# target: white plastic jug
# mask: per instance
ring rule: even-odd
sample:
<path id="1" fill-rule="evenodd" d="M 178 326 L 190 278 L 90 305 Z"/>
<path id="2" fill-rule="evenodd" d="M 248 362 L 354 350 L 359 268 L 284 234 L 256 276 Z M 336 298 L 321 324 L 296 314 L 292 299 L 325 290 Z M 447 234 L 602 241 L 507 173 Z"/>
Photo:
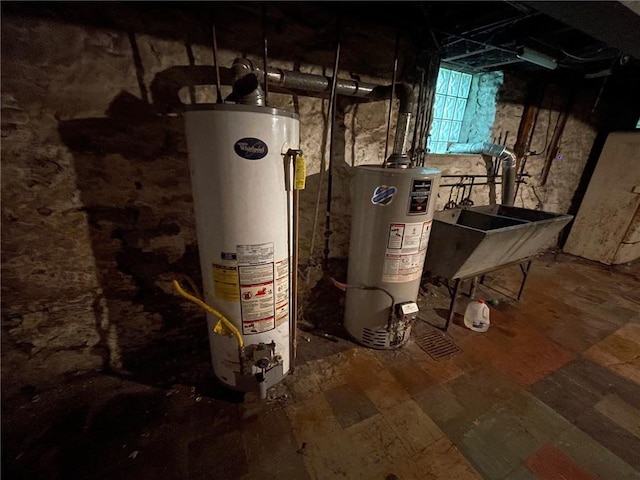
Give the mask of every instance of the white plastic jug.
<path id="1" fill-rule="evenodd" d="M 467 305 L 464 316 L 464 323 L 467 328 L 477 332 L 486 332 L 490 325 L 490 312 L 489 308 L 483 299 L 476 300 L 473 300 Z"/>

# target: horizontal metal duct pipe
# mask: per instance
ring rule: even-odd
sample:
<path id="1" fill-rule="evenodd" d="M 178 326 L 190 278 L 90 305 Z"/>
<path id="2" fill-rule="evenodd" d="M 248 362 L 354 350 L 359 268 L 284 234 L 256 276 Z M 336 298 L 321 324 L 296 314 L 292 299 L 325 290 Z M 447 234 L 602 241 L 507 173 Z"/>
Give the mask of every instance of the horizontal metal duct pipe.
<path id="1" fill-rule="evenodd" d="M 513 206 L 515 199 L 516 171 L 516 156 L 514 151 L 505 146 L 486 142 L 478 142 L 474 143 L 456 143 L 449 146 L 447 153 L 456 154 L 482 154 L 497 157 L 502 163 L 502 192 L 501 201 L 502 205 Z"/>
<path id="2" fill-rule="evenodd" d="M 396 126 L 396 132 L 393 151 L 387 162 L 390 166 L 408 166 L 410 161 L 407 155 L 409 142 L 410 124 L 415 98 L 412 87 L 404 83 L 396 83 L 395 88 L 395 94 L 399 101 L 399 113 Z M 267 81 L 268 85 L 294 91 L 303 92 L 330 93 L 333 78 L 322 75 L 310 74 L 272 68 L 267 68 Z M 337 78 L 336 83 L 336 93 L 340 95 L 365 99 L 369 101 L 378 101 L 385 100 L 391 97 L 393 87 Z M 253 70 L 259 79 L 264 79 L 264 70 L 254 66 Z M 237 59 L 234 64 L 239 63 L 245 66 L 249 62 L 245 59 Z"/>
<path id="3" fill-rule="evenodd" d="M 201 66 L 179 66 L 171 67 L 157 74 L 152 81 L 150 87 L 154 104 L 160 113 L 179 112 L 184 110 L 184 104 L 180 101 L 179 92 L 183 87 L 202 85 L 215 85 L 215 70 L 213 66 Z M 274 87 L 274 91 L 282 93 L 298 93 L 313 96 L 324 97 L 330 93 L 332 77 L 268 68 L 267 80 L 270 86 Z M 337 94 L 343 95 L 367 101 L 376 101 L 389 99 L 391 91 L 391 87 L 348 79 L 337 79 Z M 220 67 L 221 84 L 232 85 L 234 80 L 234 73 L 232 68 Z M 402 92 L 406 87 L 402 84 L 397 84 L 396 93 L 401 99 Z M 259 81 L 263 81 L 263 70 L 255 68 Z"/>
<path id="4" fill-rule="evenodd" d="M 330 93 L 332 81 L 331 77 L 322 75 L 310 74 L 273 68 L 267 68 L 267 82 L 269 85 L 300 92 Z M 336 82 L 336 94 L 353 97 L 366 98 L 373 93 L 375 89 L 380 87 L 379 85 L 348 79 L 342 79 L 338 78 Z M 264 74 L 263 70 L 256 68 L 255 71 L 262 77 Z"/>
<path id="5" fill-rule="evenodd" d="M 215 70 L 213 66 L 175 66 L 158 73 L 151 83 L 150 88 L 153 98 L 154 106 L 160 114 L 183 112 L 186 106 L 180 101 L 179 91 L 186 86 L 207 85 L 215 84 Z M 330 93 L 332 78 L 327 76 L 297 72 L 274 68 L 267 68 L 267 80 L 274 92 L 287 93 L 298 93 L 307 95 L 324 97 Z M 394 89 L 400 104 L 393 155 L 406 156 L 408 144 L 410 118 L 415 102 L 413 91 L 410 85 L 399 82 Z M 337 79 L 336 86 L 337 94 L 359 99 L 363 101 L 382 101 L 390 98 L 392 87 L 348 79 Z M 233 85 L 239 68 L 237 65 L 236 69 L 220 67 L 221 84 Z M 264 79 L 264 70 L 253 66 L 252 70 L 260 82 Z M 242 59 L 242 65 L 247 60 Z"/>
<path id="6" fill-rule="evenodd" d="M 273 68 L 267 68 L 267 81 L 269 85 L 292 90 L 320 93 L 330 93 L 332 78 L 324 75 L 310 74 Z M 389 99 L 391 95 L 392 85 L 383 86 L 349 79 L 342 79 L 338 78 L 336 82 L 336 91 L 339 95 L 362 98 L 372 101 L 379 101 Z M 411 86 L 405 83 L 397 83 L 395 94 L 400 102 L 400 113 L 411 113 L 415 102 L 413 90 Z M 264 73 L 259 67 L 254 70 L 262 77 Z"/>

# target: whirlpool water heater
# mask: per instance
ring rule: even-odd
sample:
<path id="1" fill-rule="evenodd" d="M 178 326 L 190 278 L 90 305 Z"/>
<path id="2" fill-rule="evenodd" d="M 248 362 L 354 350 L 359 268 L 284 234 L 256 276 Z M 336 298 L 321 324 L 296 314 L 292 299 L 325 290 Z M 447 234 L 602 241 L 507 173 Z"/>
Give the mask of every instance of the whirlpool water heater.
<path id="1" fill-rule="evenodd" d="M 259 390 L 263 392 L 286 375 L 290 367 L 291 245 L 291 159 L 288 152 L 299 148 L 299 121 L 296 115 L 284 111 L 257 105 L 229 104 L 192 105 L 185 114 L 187 144 L 189 152 L 197 233 L 204 290 L 204 301 L 228 319 L 241 334 L 235 336 L 219 335 L 213 332 L 218 320 L 212 313 L 207 314 L 212 363 L 216 377 L 229 387 L 243 391 Z"/>
<path id="2" fill-rule="evenodd" d="M 352 197 L 352 222 L 345 310 L 345 328 L 358 341 L 364 345 L 379 349 L 399 348 L 407 341 L 418 311 L 416 302 L 421 279 L 440 178 L 440 171 L 429 168 L 402 168 L 394 166 L 388 168 L 367 165 L 356 167 Z"/>

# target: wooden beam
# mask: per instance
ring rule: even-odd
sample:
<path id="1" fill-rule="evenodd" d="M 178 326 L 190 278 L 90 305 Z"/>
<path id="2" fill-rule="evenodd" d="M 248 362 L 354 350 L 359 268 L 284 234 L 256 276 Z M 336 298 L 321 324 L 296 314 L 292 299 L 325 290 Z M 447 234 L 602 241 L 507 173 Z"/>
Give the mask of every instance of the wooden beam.
<path id="1" fill-rule="evenodd" d="M 573 104 L 577 88 L 575 86 L 570 89 L 569 96 L 567 97 L 567 101 L 558 119 L 547 153 L 540 180 L 540 186 L 545 186 L 552 164 L 558 153 L 559 147 L 559 143 L 562 137 L 566 123 L 570 113 L 571 108 Z"/>
<path id="2" fill-rule="evenodd" d="M 519 171 L 522 161 L 526 155 L 530 140 L 532 130 L 533 130 L 546 84 L 544 81 L 534 81 L 530 86 L 525 104 L 525 108 L 521 118 L 514 147 L 516 158 L 516 171 Z"/>

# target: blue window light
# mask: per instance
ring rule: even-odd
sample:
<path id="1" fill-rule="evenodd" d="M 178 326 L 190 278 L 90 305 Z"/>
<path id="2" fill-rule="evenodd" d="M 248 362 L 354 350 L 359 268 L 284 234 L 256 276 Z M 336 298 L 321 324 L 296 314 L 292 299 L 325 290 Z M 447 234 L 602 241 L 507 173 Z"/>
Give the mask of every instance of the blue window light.
<path id="1" fill-rule="evenodd" d="M 433 116 L 428 143 L 428 149 L 430 153 L 445 153 L 449 143 L 457 142 L 459 138 L 472 80 L 472 75 L 440 67 L 436 84 L 436 91 L 433 108 Z"/>

